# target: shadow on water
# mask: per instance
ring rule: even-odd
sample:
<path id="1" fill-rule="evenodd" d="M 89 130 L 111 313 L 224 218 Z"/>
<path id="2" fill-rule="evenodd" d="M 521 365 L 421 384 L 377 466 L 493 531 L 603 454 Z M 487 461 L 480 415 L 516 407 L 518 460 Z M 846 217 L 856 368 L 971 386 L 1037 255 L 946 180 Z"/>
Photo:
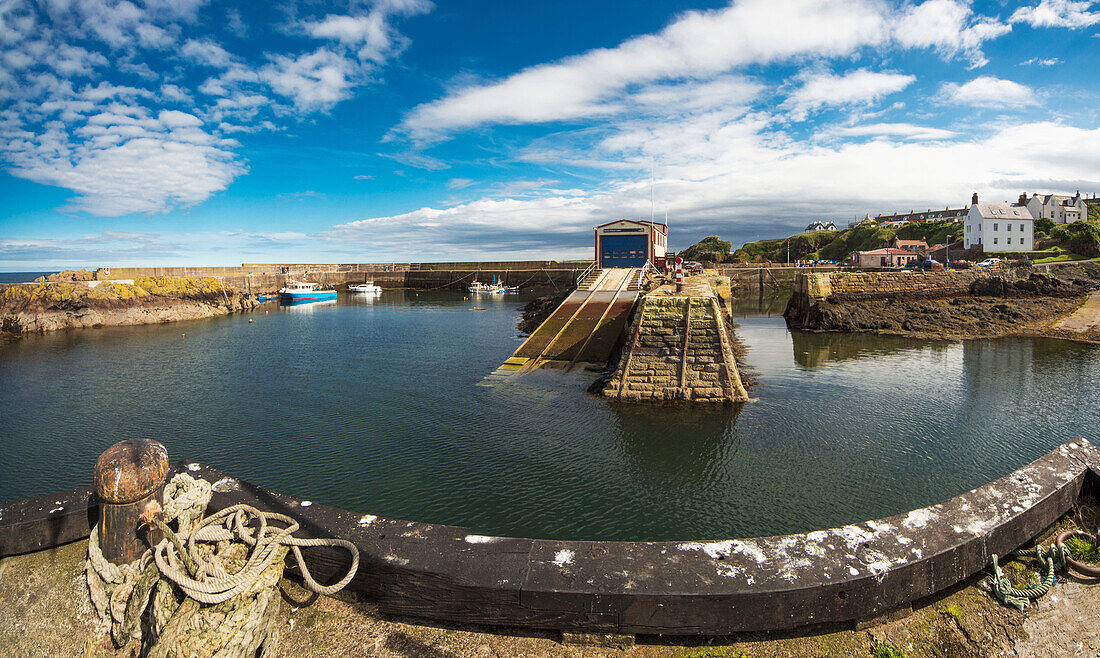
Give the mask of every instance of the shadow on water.
<path id="1" fill-rule="evenodd" d="M 791 329 L 792 347 L 795 361 L 804 368 L 816 369 L 830 362 L 841 362 L 850 360 L 873 359 L 884 356 L 929 350 L 945 350 L 951 343 L 944 341 L 915 341 L 910 338 L 853 333 L 817 333 Z"/>
<path id="2" fill-rule="evenodd" d="M 614 402 L 608 404 L 613 414 L 616 448 L 639 475 L 645 478 L 673 482 L 680 486 L 711 485 L 723 466 L 736 457 L 740 441 L 736 431 L 736 420 L 744 405 L 722 405 L 711 408 L 692 408 L 673 406 L 658 407 Z"/>
<path id="3" fill-rule="evenodd" d="M 774 292 L 769 294 L 759 295 L 751 295 L 743 297 L 734 297 L 730 302 L 730 306 L 734 319 L 748 315 L 769 317 L 782 316 L 790 297 L 790 293 Z"/>

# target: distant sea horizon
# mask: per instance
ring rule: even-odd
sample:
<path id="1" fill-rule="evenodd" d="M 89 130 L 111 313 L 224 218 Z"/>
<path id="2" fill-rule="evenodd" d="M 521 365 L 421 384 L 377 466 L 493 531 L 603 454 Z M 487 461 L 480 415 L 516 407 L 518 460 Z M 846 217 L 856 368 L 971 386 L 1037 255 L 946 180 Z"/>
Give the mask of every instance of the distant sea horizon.
<path id="1" fill-rule="evenodd" d="M 8 272 L 0 271 L 0 283 L 20 283 L 33 282 L 36 278 L 60 271 L 61 270 L 52 270 L 48 271 L 14 271 Z"/>

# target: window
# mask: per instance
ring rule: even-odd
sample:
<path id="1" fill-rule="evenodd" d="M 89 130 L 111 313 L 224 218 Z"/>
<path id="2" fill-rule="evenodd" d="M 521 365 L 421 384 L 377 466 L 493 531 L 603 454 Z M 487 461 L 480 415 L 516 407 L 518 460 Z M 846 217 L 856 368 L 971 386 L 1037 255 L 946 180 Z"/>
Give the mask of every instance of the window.
<path id="1" fill-rule="evenodd" d="M 1022 222 L 1020 225 L 1020 230 L 1021 232 L 1025 230 L 1025 226 Z"/>
<path id="2" fill-rule="evenodd" d="M 999 238 L 995 237 L 993 239 L 993 244 L 997 244 L 998 243 L 998 239 Z"/>
<path id="3" fill-rule="evenodd" d="M 1012 231 L 1011 224 L 1007 224 L 1006 227 L 1007 231 L 1010 232 Z"/>
<path id="4" fill-rule="evenodd" d="M 998 230 L 998 225 L 999 224 L 995 223 L 993 225 L 993 230 L 996 231 Z"/>
<path id="5" fill-rule="evenodd" d="M 1012 244 L 1012 238 L 1010 237 L 1008 238 L 1007 239 L 1007 244 Z"/>

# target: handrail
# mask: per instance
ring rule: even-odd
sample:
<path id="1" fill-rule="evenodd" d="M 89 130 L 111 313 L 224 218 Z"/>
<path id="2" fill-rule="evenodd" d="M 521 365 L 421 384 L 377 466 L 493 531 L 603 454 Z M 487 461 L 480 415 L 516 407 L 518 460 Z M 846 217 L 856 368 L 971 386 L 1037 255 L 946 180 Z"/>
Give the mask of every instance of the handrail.
<path id="1" fill-rule="evenodd" d="M 597 267 L 598 261 L 594 260 L 590 266 L 582 272 L 576 280 L 576 285 L 579 286 L 584 279 Z"/>

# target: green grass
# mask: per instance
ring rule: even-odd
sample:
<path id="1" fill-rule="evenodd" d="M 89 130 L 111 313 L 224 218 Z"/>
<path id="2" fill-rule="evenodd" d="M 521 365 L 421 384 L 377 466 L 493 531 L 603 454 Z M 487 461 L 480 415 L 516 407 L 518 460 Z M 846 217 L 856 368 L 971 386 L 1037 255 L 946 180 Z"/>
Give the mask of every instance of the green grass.
<path id="1" fill-rule="evenodd" d="M 883 642 L 878 642 L 872 647 L 871 654 L 876 658 L 906 658 L 904 652 L 891 644 Z"/>
<path id="2" fill-rule="evenodd" d="M 842 262 L 848 258 L 853 251 L 863 251 L 887 246 L 896 237 L 903 239 L 923 239 L 930 245 L 943 243 L 961 238 L 963 225 L 947 221 L 920 224 L 912 223 L 897 228 L 873 225 L 833 231 L 816 231 L 800 233 L 786 238 L 749 242 L 734 252 L 733 259 L 737 262 L 758 262 L 762 261 L 783 262 L 787 260 L 788 239 L 790 244 L 790 258 L 792 262 L 802 259 L 831 260 Z"/>
<path id="3" fill-rule="evenodd" d="M 1067 549 L 1076 561 L 1092 564 L 1100 564 L 1100 546 L 1095 541 L 1076 535 L 1068 538 L 1064 544 Z"/>
<path id="4" fill-rule="evenodd" d="M 1049 263 L 1065 261 L 1088 260 L 1088 257 L 1079 254 L 1071 253 L 1064 253 L 1064 252 L 1057 255 L 1034 260 L 1033 262 L 1037 264 Z"/>

